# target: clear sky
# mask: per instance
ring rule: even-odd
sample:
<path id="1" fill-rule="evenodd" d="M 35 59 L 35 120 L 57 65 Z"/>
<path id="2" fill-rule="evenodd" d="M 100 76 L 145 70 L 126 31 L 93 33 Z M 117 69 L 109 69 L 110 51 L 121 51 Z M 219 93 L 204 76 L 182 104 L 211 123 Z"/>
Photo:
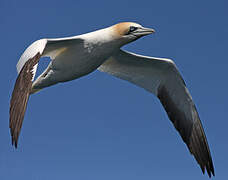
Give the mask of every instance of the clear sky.
<path id="1" fill-rule="evenodd" d="M 208 179 L 207 175 L 202 175 L 201 170 L 169 120 L 158 99 L 148 92 L 129 83 L 96 71 L 83 78 L 48 88 L 32 96 L 29 101 L 19 142 L 18 150 L 11 146 L 8 124 L 9 101 L 17 74 L 15 65 L 26 47 L 35 40 L 47 37 L 52 38 L 76 35 L 102 28 L 124 21 L 133 21 L 156 30 L 155 34 L 145 37 L 122 48 L 139 54 L 173 59 L 177 65 L 186 82 L 200 115 L 209 143 L 214 163 L 216 176 L 214 179 L 225 179 L 228 168 L 227 117 L 227 102 L 228 98 L 227 71 L 228 61 L 227 57 L 228 37 L 228 1 L 224 0 L 211 1 L 207 0 L 193 0 L 189 1 L 177 0 L 166 0 L 149 1 L 141 0 L 87 1 L 77 0 L 53 1 L 41 0 L 37 1 L 25 0 L 0 0 L 1 65 L 0 78 L 1 86 L 0 117 L 0 179 L 5 180 L 51 180 L 75 179 L 84 180 L 157 180 L 164 179 L 187 180 Z M 39 73 L 48 63 L 49 59 L 43 59 L 39 68 Z"/>

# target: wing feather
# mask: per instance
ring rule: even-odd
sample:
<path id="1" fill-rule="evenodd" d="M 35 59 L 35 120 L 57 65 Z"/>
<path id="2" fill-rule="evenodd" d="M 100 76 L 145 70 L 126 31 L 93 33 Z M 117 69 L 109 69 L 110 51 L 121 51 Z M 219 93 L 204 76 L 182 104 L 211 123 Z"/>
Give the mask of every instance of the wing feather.
<path id="1" fill-rule="evenodd" d="M 185 83 L 175 65 L 173 61 L 166 59 L 142 56 L 120 50 L 99 67 L 98 70 L 108 73 L 121 79 L 126 80 L 137 85 L 154 94 L 158 97 L 167 113 L 169 118 L 170 119 L 189 149 L 190 152 L 195 158 L 204 173 L 206 169 L 210 178 L 212 173 L 214 176 L 214 169 L 210 152 L 206 137 L 198 114 L 194 104 L 191 96 L 186 87 Z"/>
<path id="2" fill-rule="evenodd" d="M 169 117 L 169 118 L 173 123 L 176 129 L 177 129 L 186 145 L 187 145 L 191 154 L 193 155 L 200 166 L 203 173 L 205 172 L 205 167 L 207 171 L 210 178 L 211 176 L 211 172 L 214 176 L 214 169 L 210 152 L 206 137 L 198 114 L 194 104 L 191 98 L 189 93 L 188 95 L 188 91 L 184 92 L 189 96 L 189 98 L 188 102 L 190 114 L 193 116 L 188 116 L 188 114 L 179 107 L 177 105 L 174 101 L 177 100 L 170 97 L 172 96 L 168 93 L 170 93 L 166 86 L 162 85 L 159 87 L 158 94 L 158 98 L 159 98 Z M 177 88 L 176 92 L 178 93 L 178 88 L 176 85 L 175 88 Z"/>
<path id="3" fill-rule="evenodd" d="M 26 49 L 20 58 L 17 64 L 18 77 L 17 77 L 12 95 L 10 103 L 10 128 L 12 139 L 12 143 L 16 148 L 18 143 L 18 139 L 20 132 L 26 109 L 28 100 L 31 93 L 38 91 L 36 89 L 32 91 L 31 90 L 33 82 L 36 72 L 39 60 L 41 56 L 48 56 L 52 58 L 58 56 L 61 52 L 60 50 L 69 46 L 75 44 L 83 42 L 84 41 L 76 36 L 73 37 L 62 38 L 52 39 L 41 39 L 34 42 Z"/>
<path id="4" fill-rule="evenodd" d="M 33 70 L 37 68 L 37 65 L 41 56 L 42 55 L 38 52 L 33 58 L 31 58 L 27 61 L 26 61 L 17 78 L 15 84 L 10 103 L 10 128 L 12 139 L 12 145 L 16 145 L 14 146 L 17 147 L 19 134 L 21 129 L 24 116 L 26 110 L 27 104 L 29 98 L 30 92 L 32 86 L 32 82 L 34 78 L 35 74 L 35 70 Z"/>

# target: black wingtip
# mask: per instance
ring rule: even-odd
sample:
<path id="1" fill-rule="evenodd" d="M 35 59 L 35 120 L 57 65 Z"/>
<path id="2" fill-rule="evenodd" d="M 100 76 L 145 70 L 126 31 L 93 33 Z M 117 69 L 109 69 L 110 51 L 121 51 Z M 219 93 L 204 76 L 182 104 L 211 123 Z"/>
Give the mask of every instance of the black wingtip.
<path id="1" fill-rule="evenodd" d="M 200 167 L 202 171 L 203 174 L 205 174 L 205 168 L 210 179 L 212 176 L 212 175 L 215 176 L 215 173 L 213 163 L 211 160 L 209 163 L 208 161 L 208 164 L 204 166 L 200 165 Z"/>
<path id="2" fill-rule="evenodd" d="M 215 175 L 215 173 L 213 169 L 212 173 L 214 177 Z"/>
<path id="3" fill-rule="evenodd" d="M 12 145 L 16 147 L 17 149 L 18 140 L 22 125 L 25 113 L 27 107 L 27 103 L 29 98 L 32 85 L 33 81 L 33 79 L 35 75 L 33 71 L 36 64 L 38 63 L 41 56 L 40 52 L 38 52 L 35 56 L 31 58 L 25 63 L 18 76 L 15 83 L 10 102 L 10 109 L 9 114 L 10 118 L 9 119 L 10 123 L 9 124 L 12 140 Z"/>
<path id="4" fill-rule="evenodd" d="M 212 177 L 211 174 L 214 176 L 215 176 L 214 167 L 212 162 L 210 162 L 209 166 L 207 168 L 207 172 L 210 178 Z"/>
<path id="5" fill-rule="evenodd" d="M 165 86 L 161 85 L 160 85 L 158 89 L 158 93 L 157 95 L 166 111 L 170 119 L 173 123 L 175 127 L 179 132 L 184 142 L 185 142 L 189 149 L 190 153 L 194 156 L 202 171 L 204 175 L 206 170 L 207 172 L 209 177 L 210 177 L 215 174 L 212 160 L 210 152 L 205 133 L 204 132 L 201 121 L 200 121 L 198 113 L 189 93 L 186 90 L 186 95 L 188 95 L 188 98 L 186 104 L 188 104 L 188 108 L 189 112 L 184 112 L 181 108 L 176 105 L 170 92 Z"/>
<path id="6" fill-rule="evenodd" d="M 17 141 L 12 135 L 12 139 L 11 142 L 12 146 L 14 146 L 17 150 L 18 145 Z"/>
<path id="7" fill-rule="evenodd" d="M 15 141 L 14 145 L 17 150 L 18 145 L 17 147 L 17 142 Z"/>

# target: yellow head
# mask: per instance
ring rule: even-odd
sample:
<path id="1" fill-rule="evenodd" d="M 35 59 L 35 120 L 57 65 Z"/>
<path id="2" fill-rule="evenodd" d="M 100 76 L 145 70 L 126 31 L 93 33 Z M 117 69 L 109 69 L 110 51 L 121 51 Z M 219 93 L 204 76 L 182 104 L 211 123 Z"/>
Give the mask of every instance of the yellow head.
<path id="1" fill-rule="evenodd" d="M 131 42 L 143 36 L 148 35 L 155 32 L 155 30 L 154 29 L 142 27 L 141 25 L 133 22 L 122 22 L 109 27 L 113 29 L 114 35 L 117 39 L 121 39 L 124 44 Z"/>

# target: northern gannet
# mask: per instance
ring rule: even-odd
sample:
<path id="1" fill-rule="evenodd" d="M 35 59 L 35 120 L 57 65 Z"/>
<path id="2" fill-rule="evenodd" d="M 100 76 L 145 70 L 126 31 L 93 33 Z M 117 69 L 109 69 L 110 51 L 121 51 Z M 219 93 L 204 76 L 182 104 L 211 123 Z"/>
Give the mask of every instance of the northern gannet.
<path id="1" fill-rule="evenodd" d="M 44 88 L 60 82 L 64 82 L 76 79 L 86 75 L 97 69 L 102 72 L 105 72 L 121 79 L 126 80 L 139 86 L 152 93 L 158 97 L 165 109 L 170 119 L 186 144 L 190 152 L 195 158 L 204 174 L 206 168 L 209 177 L 214 173 L 214 168 L 209 148 L 205 134 L 195 106 L 191 96 L 174 62 L 170 59 L 142 56 L 119 49 L 123 46 L 144 36 L 156 32 L 152 29 L 143 27 L 137 23 L 129 22 L 123 22 L 103 29 L 72 37 L 52 39 L 40 39 L 31 44 L 24 52 L 20 58 L 17 65 L 18 76 L 15 84 L 10 103 L 10 127 L 12 139 L 12 143 L 17 148 L 18 139 L 27 105 L 28 100 L 30 95 L 39 91 Z M 40 58 L 46 56 L 50 57 L 51 61 L 45 71 L 35 80 L 34 79 Z"/>

